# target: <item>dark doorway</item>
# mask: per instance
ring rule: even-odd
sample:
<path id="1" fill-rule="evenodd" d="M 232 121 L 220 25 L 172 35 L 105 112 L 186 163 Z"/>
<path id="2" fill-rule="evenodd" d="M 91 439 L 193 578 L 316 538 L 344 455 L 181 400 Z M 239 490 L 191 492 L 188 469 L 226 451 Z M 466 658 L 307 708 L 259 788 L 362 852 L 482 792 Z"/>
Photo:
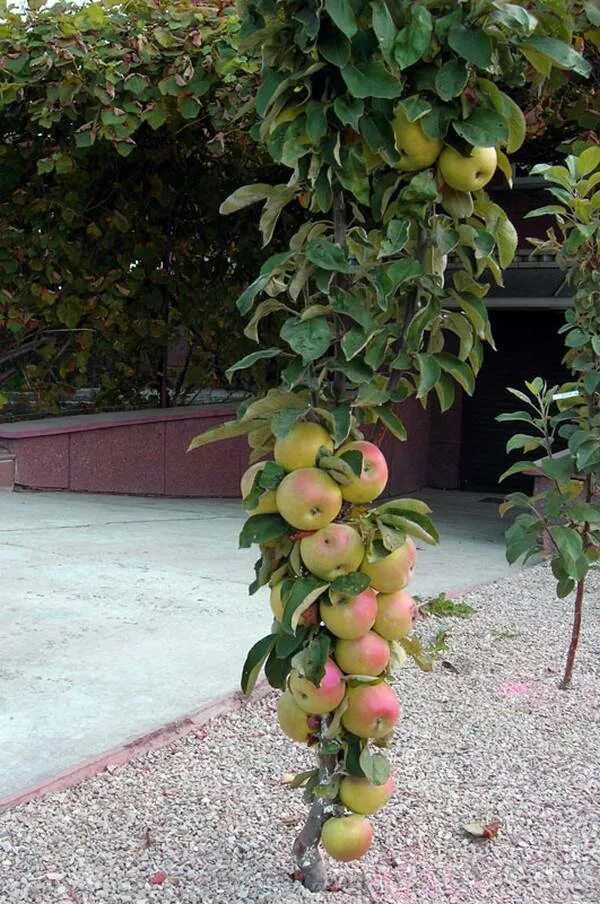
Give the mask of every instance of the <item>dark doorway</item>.
<path id="1" fill-rule="evenodd" d="M 527 491 L 531 486 L 532 479 L 518 474 L 498 487 L 498 476 L 513 462 L 518 460 L 518 453 L 507 456 L 505 449 L 507 440 L 515 432 L 528 432 L 525 424 L 495 422 L 495 416 L 502 412 L 513 411 L 525 406 L 506 391 L 506 387 L 522 389 L 524 381 L 540 376 L 551 385 L 563 382 L 569 378 L 568 371 L 560 364 L 564 353 L 563 337 L 557 333 L 564 320 L 564 311 L 536 310 L 489 311 L 497 352 L 486 349 L 484 364 L 477 378 L 476 389 L 472 398 L 465 397 L 463 404 L 463 420 L 461 466 L 461 487 L 468 490 L 504 492 L 519 489 Z"/>

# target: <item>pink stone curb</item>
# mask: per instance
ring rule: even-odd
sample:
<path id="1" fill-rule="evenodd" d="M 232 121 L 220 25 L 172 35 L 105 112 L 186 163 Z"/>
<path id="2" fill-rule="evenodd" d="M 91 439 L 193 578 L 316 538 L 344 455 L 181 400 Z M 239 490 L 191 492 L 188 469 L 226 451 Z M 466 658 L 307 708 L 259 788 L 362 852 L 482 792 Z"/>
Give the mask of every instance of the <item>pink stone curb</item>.
<path id="1" fill-rule="evenodd" d="M 114 747 L 93 758 L 21 791 L 16 792 L 0 799 L 0 813 L 48 794 L 66 789 L 109 768 L 125 765 L 134 758 L 143 754 L 163 747 L 219 716 L 228 714 L 266 696 L 271 690 L 265 678 L 257 684 L 251 698 L 247 698 L 239 691 L 229 693 L 203 705 L 193 712 Z"/>

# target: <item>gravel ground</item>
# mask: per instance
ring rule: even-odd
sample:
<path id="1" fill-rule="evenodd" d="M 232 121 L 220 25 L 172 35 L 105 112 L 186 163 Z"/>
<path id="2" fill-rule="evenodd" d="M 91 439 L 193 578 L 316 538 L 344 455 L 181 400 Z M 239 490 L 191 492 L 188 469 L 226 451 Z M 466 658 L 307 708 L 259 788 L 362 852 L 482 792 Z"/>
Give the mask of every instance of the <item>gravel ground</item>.
<path id="1" fill-rule="evenodd" d="M 267 902 L 273 904 L 300 902 L 403 904 L 524 904 L 597 904 L 600 900 L 600 667 L 600 578 L 590 580 L 585 623 L 572 691 L 557 690 L 570 627 L 570 602 L 556 602 L 550 573 L 543 567 L 472 592 L 466 598 L 477 611 L 469 620 L 452 620 L 448 659 L 457 671 L 441 667 L 427 676 L 410 667 L 403 670 L 398 688 L 404 707 L 393 756 L 397 787 L 394 799 L 373 821 L 376 835 L 371 851 L 361 863 L 331 866 L 332 893 L 312 894 L 291 879 L 290 845 L 306 811 L 299 794 L 281 785 L 282 774 L 311 766 L 311 753 L 286 741 L 274 723 L 274 693 L 255 701 L 169 746 L 74 787 L 0 816 L 0 901 L 4 904 L 110 904 Z M 503 827 L 493 840 L 471 840 L 461 828 L 466 821 L 499 819 Z"/>

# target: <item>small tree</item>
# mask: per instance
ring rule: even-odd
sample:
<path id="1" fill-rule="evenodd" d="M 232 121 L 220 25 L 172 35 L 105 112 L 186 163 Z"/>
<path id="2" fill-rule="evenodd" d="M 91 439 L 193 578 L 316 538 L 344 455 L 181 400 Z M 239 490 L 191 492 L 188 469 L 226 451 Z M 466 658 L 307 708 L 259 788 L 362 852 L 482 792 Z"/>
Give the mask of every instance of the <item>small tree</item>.
<path id="1" fill-rule="evenodd" d="M 552 215 L 556 221 L 556 229 L 549 229 L 547 240 L 531 240 L 537 253 L 554 253 L 573 291 L 573 307 L 567 311 L 564 328 L 566 351 L 564 361 L 573 372 L 573 380 L 561 387 L 548 387 L 539 377 L 527 383 L 528 394 L 516 389 L 508 390 L 527 405 L 528 409 L 498 416 L 497 420 L 525 422 L 529 433 L 517 433 L 508 441 L 507 451 L 522 449 L 526 452 L 543 451 L 545 457 L 535 462 L 535 468 L 549 486 L 530 496 L 520 492 L 508 495 L 502 510 L 525 509 L 506 532 L 508 561 L 544 555 L 548 547 L 559 598 L 565 598 L 575 589 L 573 629 L 561 686 L 564 690 L 570 685 L 581 625 L 586 576 L 591 569 L 598 570 L 600 556 L 600 327 L 600 147 L 592 146 L 576 156 L 567 156 L 564 166 L 537 165 L 532 172 L 542 174 L 557 202 L 532 212 L 529 216 Z M 501 478 L 532 469 L 532 461 L 519 461 L 508 469 Z"/>
<path id="2" fill-rule="evenodd" d="M 422 664 L 419 643 L 410 635 L 414 602 L 404 589 L 414 568 L 415 540 L 437 542 L 428 507 L 416 499 L 402 499 L 368 508 L 385 487 L 388 468 L 378 447 L 363 437 L 378 438 L 386 428 L 400 442 L 406 438 L 400 405 L 412 395 L 425 404 L 432 394 L 444 411 L 454 403 L 455 384 L 472 393 L 485 342 L 491 342 L 484 273 L 500 283 L 518 239 L 503 210 L 482 190 L 498 166 L 510 179 L 509 154 L 518 149 L 526 133 L 523 114 L 508 92 L 524 82 L 523 67 L 528 60 L 543 81 L 555 65 L 587 74 L 589 66 L 565 41 L 571 21 L 560 3 L 552 12 L 545 3 L 509 4 L 476 0 L 469 2 L 390 3 L 385 0 L 244 0 L 241 37 L 248 52 L 260 53 L 263 68 L 255 105 L 260 121 L 254 130 L 274 160 L 292 170 L 287 183 L 244 185 L 222 204 L 224 214 L 263 201 L 261 231 L 268 244 L 282 209 L 296 200 L 307 210 L 307 220 L 290 240 L 289 249 L 271 257 L 238 301 L 240 311 L 251 318 L 246 332 L 257 340 L 267 316 L 277 322 L 279 338 L 232 365 L 231 375 L 263 358 L 280 364 L 281 385 L 242 406 L 235 421 L 195 438 L 192 448 L 229 436 L 248 434 L 253 466 L 242 479 L 243 506 L 251 513 L 240 535 L 241 546 L 260 545 L 252 593 L 270 582 L 274 628 L 249 651 L 241 686 L 249 694 L 264 663 L 267 681 L 284 692 L 277 707 L 284 732 L 317 748 L 316 768 L 296 778 L 312 808 L 293 848 L 300 877 L 311 890 L 327 886 L 318 841 L 337 859 L 349 860 L 364 855 L 373 833 L 365 817 L 386 802 L 390 792 L 389 763 L 382 750 L 390 744 L 400 707 L 390 686 L 396 646 Z M 447 272 L 449 254 L 457 256 L 460 268 Z"/>

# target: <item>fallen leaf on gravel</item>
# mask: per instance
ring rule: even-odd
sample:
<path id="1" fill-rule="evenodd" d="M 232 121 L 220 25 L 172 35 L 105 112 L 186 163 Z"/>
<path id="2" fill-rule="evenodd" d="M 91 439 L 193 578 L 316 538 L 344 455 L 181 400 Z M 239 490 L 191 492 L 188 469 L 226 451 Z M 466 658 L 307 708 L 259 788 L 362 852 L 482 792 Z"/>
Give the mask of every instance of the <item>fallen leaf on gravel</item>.
<path id="1" fill-rule="evenodd" d="M 440 664 L 442 668 L 454 674 L 460 674 L 459 669 L 455 666 L 448 660 L 442 660 Z"/>
<path id="2" fill-rule="evenodd" d="M 463 830 L 468 834 L 474 837 L 483 838 L 488 840 L 495 837 L 501 827 L 501 823 L 499 820 L 495 820 L 488 823 L 478 822 L 475 821 L 463 824 Z"/>
<path id="3" fill-rule="evenodd" d="M 163 871 L 159 871 L 151 876 L 149 879 L 149 883 L 155 885 L 164 883 L 167 877 L 166 873 Z"/>

